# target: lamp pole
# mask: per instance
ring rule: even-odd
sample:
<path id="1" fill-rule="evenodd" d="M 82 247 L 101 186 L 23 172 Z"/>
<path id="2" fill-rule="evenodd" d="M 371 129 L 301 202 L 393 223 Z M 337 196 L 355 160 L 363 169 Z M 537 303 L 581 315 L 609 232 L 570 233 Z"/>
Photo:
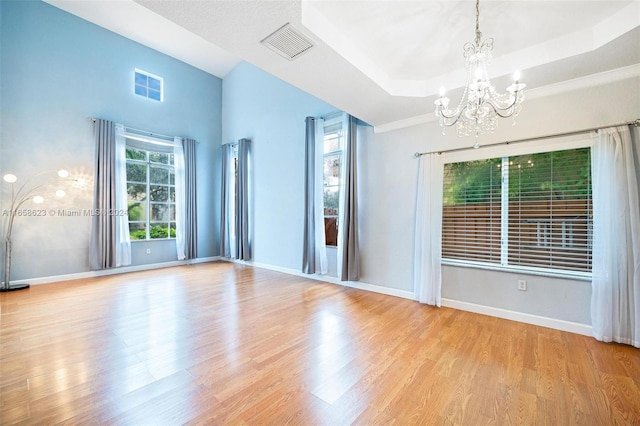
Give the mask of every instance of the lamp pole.
<path id="1" fill-rule="evenodd" d="M 34 178 L 50 172 L 46 171 L 37 174 L 27 179 L 17 191 L 15 191 L 15 184 L 17 177 L 12 174 L 6 174 L 2 177 L 4 181 L 11 184 L 11 199 L 8 222 L 5 238 L 5 253 L 4 276 L 4 280 L 0 288 L 0 292 L 14 291 L 28 288 L 29 284 L 22 284 L 10 285 L 10 273 L 12 253 L 11 238 L 14 220 L 19 210 L 23 204 L 33 197 L 33 202 L 37 204 L 44 202 L 44 198 L 38 195 L 33 196 L 35 192 L 43 186 L 42 184 L 37 185 L 27 190 L 27 186 Z M 64 178 L 68 177 L 69 173 L 65 170 L 61 169 L 57 173 L 59 177 Z"/>

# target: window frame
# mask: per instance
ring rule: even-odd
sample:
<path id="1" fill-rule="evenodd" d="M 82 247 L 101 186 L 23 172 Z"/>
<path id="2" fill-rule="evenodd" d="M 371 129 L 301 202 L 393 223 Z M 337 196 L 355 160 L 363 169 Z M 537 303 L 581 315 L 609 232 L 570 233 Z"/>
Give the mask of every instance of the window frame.
<path id="1" fill-rule="evenodd" d="M 591 149 L 594 141 L 590 135 L 580 134 L 569 136 L 553 137 L 510 145 L 507 143 L 484 147 L 480 149 L 473 149 L 442 153 L 443 157 L 443 166 L 450 163 L 491 159 L 566 150 L 585 148 Z M 440 264 L 448 266 L 467 267 L 487 270 L 570 279 L 588 281 L 592 280 L 592 272 L 517 265 L 492 263 L 479 261 L 442 258 Z M 501 221 L 501 227 L 508 226 L 508 222 Z"/>
<path id="2" fill-rule="evenodd" d="M 134 70 L 134 94 L 155 101 L 160 102 L 164 102 L 164 81 L 163 77 L 157 75 L 143 70 L 136 68 Z M 157 80 L 159 84 L 159 90 L 149 86 L 149 79 Z M 137 74 L 145 76 L 147 80 L 145 85 L 138 84 Z M 149 95 L 150 91 L 157 92 L 159 93 L 159 100 Z M 143 88 L 145 91 L 145 93 L 138 93 L 138 88 Z"/>
<path id="3" fill-rule="evenodd" d="M 146 169 L 146 182 L 130 181 L 127 175 L 127 191 L 130 184 L 134 184 L 145 185 L 145 199 L 142 201 L 145 205 L 145 220 L 128 220 L 129 225 L 132 223 L 141 223 L 145 225 L 145 231 L 146 235 L 144 239 L 132 238 L 130 236 L 130 241 L 153 241 L 176 240 L 176 236 L 171 237 L 171 229 L 177 229 L 177 221 L 175 217 L 171 220 L 171 211 L 172 205 L 175 216 L 176 205 L 175 159 L 172 152 L 155 151 L 149 148 L 143 148 L 134 144 L 126 143 L 126 149 L 134 149 L 141 152 L 145 152 L 147 158 L 143 160 L 125 158 L 126 165 L 131 164 L 137 164 L 144 165 Z M 170 216 L 166 222 L 152 221 L 152 205 L 167 205 Z M 136 140 L 150 145 L 167 146 L 172 144 L 167 142 L 125 133 L 125 140 Z M 151 183 L 151 170 L 153 168 L 168 169 L 167 183 Z M 151 187 L 154 186 L 162 186 L 167 188 L 167 201 L 151 201 Z M 151 232 L 152 224 L 157 224 L 159 223 L 168 225 L 168 236 L 159 238 L 151 238 Z M 168 164 L 151 161 L 151 154 L 164 154 L 168 156 Z M 129 195 L 127 192 L 127 207 L 131 202 Z M 173 187 L 174 200 L 171 202 L 171 191 Z M 128 234 L 131 236 L 131 227 Z M 173 173 L 173 184 L 171 179 Z"/>
<path id="4" fill-rule="evenodd" d="M 344 151 L 345 147 L 343 123 L 343 115 L 330 119 L 324 121 L 323 126 L 323 178 L 323 184 L 322 188 L 323 196 L 323 218 L 325 222 L 325 247 L 337 248 L 338 243 L 337 239 L 339 230 L 340 200 L 343 184 Z M 334 185 L 325 185 L 324 172 L 324 162 L 327 157 L 339 156 L 340 162 L 340 169 L 338 179 L 338 183 Z M 334 188 L 337 187 L 338 205 L 335 214 L 326 214 L 324 203 L 325 188 Z M 327 219 L 335 219 L 336 223 L 336 244 L 327 244 L 327 233 L 326 223 Z M 339 149 L 325 153 L 325 147 L 331 135 L 337 135 L 333 137 L 339 140 Z"/>

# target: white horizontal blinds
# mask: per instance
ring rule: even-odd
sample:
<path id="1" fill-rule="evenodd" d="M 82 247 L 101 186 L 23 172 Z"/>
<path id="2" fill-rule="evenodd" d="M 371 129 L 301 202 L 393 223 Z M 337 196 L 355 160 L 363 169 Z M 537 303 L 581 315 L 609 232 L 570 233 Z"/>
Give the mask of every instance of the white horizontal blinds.
<path id="1" fill-rule="evenodd" d="M 591 270 L 591 247 L 592 213 L 591 190 L 590 148 L 568 150 L 518 156 L 509 158 L 509 189 L 508 264 L 513 265 L 539 267 L 587 272 Z"/>
<path id="2" fill-rule="evenodd" d="M 446 164 L 444 170 L 442 247 L 442 258 L 447 259 L 468 260 L 500 264 L 501 254 L 501 158 L 484 160 L 453 163 Z"/>

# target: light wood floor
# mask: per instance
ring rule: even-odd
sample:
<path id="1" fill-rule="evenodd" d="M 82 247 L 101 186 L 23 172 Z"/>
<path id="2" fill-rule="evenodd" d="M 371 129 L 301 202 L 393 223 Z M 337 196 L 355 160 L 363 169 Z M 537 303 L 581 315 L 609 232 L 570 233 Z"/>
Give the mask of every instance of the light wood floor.
<path id="1" fill-rule="evenodd" d="M 319 425 L 360 424 L 504 424 L 599 425 L 640 423 L 640 351 L 628 346 L 599 343 L 592 338 L 445 308 L 433 308 L 408 300 L 331 285 L 261 269 L 224 263 L 212 263 L 30 287 L 27 291 L 0 294 L 0 424 L 233 424 L 286 424 Z"/>

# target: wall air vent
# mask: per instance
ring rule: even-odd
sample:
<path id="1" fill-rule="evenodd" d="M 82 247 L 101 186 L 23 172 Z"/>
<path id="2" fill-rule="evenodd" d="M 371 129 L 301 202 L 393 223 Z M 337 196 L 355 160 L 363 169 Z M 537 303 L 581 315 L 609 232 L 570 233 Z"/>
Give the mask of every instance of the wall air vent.
<path id="1" fill-rule="evenodd" d="M 313 47 L 314 45 L 311 41 L 288 23 L 287 23 L 261 41 L 262 44 L 289 60 L 295 59 Z"/>

